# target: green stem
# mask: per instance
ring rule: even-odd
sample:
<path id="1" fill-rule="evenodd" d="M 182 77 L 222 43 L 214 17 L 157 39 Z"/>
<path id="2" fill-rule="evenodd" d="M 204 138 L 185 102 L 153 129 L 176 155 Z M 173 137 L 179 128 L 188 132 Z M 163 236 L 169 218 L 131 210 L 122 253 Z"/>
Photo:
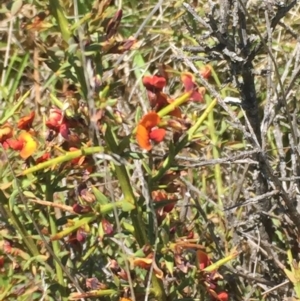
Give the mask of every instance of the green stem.
<path id="1" fill-rule="evenodd" d="M 142 217 L 138 209 L 138 206 L 133 192 L 128 173 L 124 165 L 114 165 L 115 172 L 119 182 L 122 191 L 124 195 L 124 200 L 134 205 L 135 209 L 131 211 L 131 216 L 136 235 L 137 240 L 139 245 L 142 246 L 146 243 L 147 239 L 145 228 L 143 226 Z M 108 126 L 105 136 L 107 144 L 112 153 L 118 153 L 118 147 L 113 134 L 110 127 Z"/>
<path id="2" fill-rule="evenodd" d="M 142 212 L 137 203 L 136 199 L 134 195 L 128 173 L 124 165 L 119 166 L 114 164 L 115 171 L 124 196 L 125 200 L 129 202 L 135 206 L 135 209 L 130 212 L 131 218 L 135 233 L 135 236 L 139 245 L 141 247 L 149 243 L 145 229 L 145 225 L 143 221 Z M 156 277 L 156 276 L 153 272 L 152 277 L 152 283 L 155 293 L 157 300 L 162 301 L 166 301 L 166 296 L 162 281 Z M 107 144 L 112 153 L 118 153 L 118 145 L 116 141 L 113 133 L 109 125 L 106 131 L 105 138 Z"/>
<path id="3" fill-rule="evenodd" d="M 67 293 L 67 284 L 64 280 L 64 276 L 63 271 L 59 263 L 55 260 L 54 259 L 54 264 L 56 272 L 57 280 L 60 286 L 62 291 L 61 292 L 62 300 L 66 301 L 68 300 Z M 49 212 L 49 223 L 50 227 L 51 235 L 55 235 L 57 233 L 57 229 L 55 216 L 55 212 L 53 210 L 52 212 L 52 207 L 48 208 Z M 47 185 L 46 188 L 45 196 L 47 201 L 53 202 L 53 193 L 52 189 L 50 185 Z M 52 248 L 57 257 L 59 257 L 60 249 L 59 241 L 52 241 Z"/>
<path id="4" fill-rule="evenodd" d="M 206 109 L 201 116 L 193 126 L 188 130 L 187 134 L 184 139 L 182 139 L 175 149 L 170 147 L 169 149 L 169 153 L 168 157 L 164 161 L 162 166 L 152 178 L 152 182 L 157 182 L 165 173 L 170 167 L 172 164 L 177 154 L 185 147 L 188 142 L 193 140 L 194 136 L 195 133 L 207 117 L 217 103 L 217 101 L 215 98 Z M 161 117 L 165 113 L 164 109 L 159 112 L 159 113 Z M 179 103 L 183 101 L 184 97 L 182 96 L 180 101 L 177 99 Z M 170 113 L 170 108 L 166 111 Z M 171 104 L 173 104 L 177 101 L 173 101 L 175 102 Z M 177 103 L 176 103 L 177 106 L 179 104 Z"/>
<path id="5" fill-rule="evenodd" d="M 67 161 L 70 161 L 76 158 L 83 156 L 91 155 L 96 153 L 100 153 L 104 151 L 104 149 L 105 148 L 97 146 L 99 147 L 93 147 L 83 148 L 80 150 L 70 152 L 66 152 L 66 154 L 36 165 L 23 171 L 20 175 L 26 175 L 37 171 L 42 170 Z"/>
<path id="6" fill-rule="evenodd" d="M 13 211 L 10 210 L 8 205 L 9 201 L 8 200 L 2 191 L 1 189 L 0 192 L 0 202 L 1 202 L 3 206 L 2 207 L 4 210 L 7 216 L 9 217 L 10 221 L 15 228 L 17 232 L 21 235 L 22 239 L 22 240 L 33 257 L 40 255 L 39 254 L 39 252 L 34 241 L 31 236 L 27 233 L 26 229 L 19 220 L 18 218 Z"/>
<path id="7" fill-rule="evenodd" d="M 218 100 L 214 99 L 205 110 L 195 124 L 189 129 L 187 133 L 188 133 L 188 141 L 190 141 L 192 140 L 194 135 L 197 130 L 208 116 L 210 114 L 217 103 L 217 101 Z"/>
<path id="8" fill-rule="evenodd" d="M 187 101 L 188 101 L 191 95 L 191 92 L 186 92 L 167 106 L 160 110 L 157 114 L 161 117 L 162 117 L 168 114 L 173 111 L 173 110 L 181 105 Z"/>
<path id="9" fill-rule="evenodd" d="M 68 43 L 69 40 L 71 36 L 71 33 L 69 29 L 69 24 L 67 19 L 65 16 L 65 12 L 59 0 L 50 0 L 49 3 L 49 8 L 52 15 L 53 15 L 57 22 L 64 41 Z"/>

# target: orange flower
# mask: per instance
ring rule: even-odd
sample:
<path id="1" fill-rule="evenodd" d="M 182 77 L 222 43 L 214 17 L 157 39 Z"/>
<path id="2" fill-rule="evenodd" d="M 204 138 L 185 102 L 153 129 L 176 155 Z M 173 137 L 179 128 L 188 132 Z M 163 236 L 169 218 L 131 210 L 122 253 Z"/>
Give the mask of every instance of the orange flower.
<path id="1" fill-rule="evenodd" d="M 197 259 L 198 265 L 200 270 L 202 270 L 209 266 L 211 263 L 211 261 L 206 253 L 200 250 L 198 250 L 197 253 Z"/>
<path id="2" fill-rule="evenodd" d="M 16 150 L 20 151 L 20 155 L 23 159 L 27 159 L 29 157 L 33 154 L 37 147 L 37 142 L 33 139 L 32 135 L 28 132 L 22 131 L 17 140 L 11 139 L 7 140 L 8 145 L 13 149 Z"/>
<path id="3" fill-rule="evenodd" d="M 132 261 L 134 267 L 139 267 L 143 269 L 148 270 L 153 266 L 153 270 L 158 279 L 162 279 L 163 277 L 163 272 L 157 265 L 154 259 L 153 258 L 153 253 L 151 253 L 145 258 L 134 258 Z"/>
<path id="4" fill-rule="evenodd" d="M 23 146 L 20 152 L 20 156 L 24 159 L 26 159 L 34 153 L 34 152 L 37 148 L 37 142 L 33 139 L 32 135 L 27 132 L 22 132 L 19 136 L 19 142 L 20 140 L 23 144 Z"/>
<path id="5" fill-rule="evenodd" d="M 35 112 L 33 110 L 29 115 L 22 117 L 18 122 L 17 128 L 18 127 L 20 129 L 28 131 L 32 126 L 33 121 L 35 116 Z"/>
<path id="6" fill-rule="evenodd" d="M 7 142 L 8 139 L 12 138 L 13 134 L 13 130 L 12 126 L 8 123 L 6 123 L 0 127 L 0 143 L 3 145 L 4 149 L 7 149 L 9 146 Z"/>
<path id="7" fill-rule="evenodd" d="M 147 114 L 146 114 L 139 123 L 137 127 L 136 138 L 138 143 L 140 147 L 148 151 L 152 149 L 151 141 L 153 141 L 157 143 L 162 142 L 164 138 L 166 133 L 165 129 L 160 129 L 155 127 L 160 123 L 160 119 L 159 115 L 155 112 L 151 112 Z"/>
<path id="8" fill-rule="evenodd" d="M 192 90 L 192 94 L 190 98 L 191 100 L 196 101 L 202 102 L 203 101 L 203 97 L 205 93 L 205 88 L 203 87 L 199 88 L 195 82 L 195 78 L 193 74 L 188 72 L 185 72 L 181 74 L 181 79 L 183 83 L 185 88 L 185 92 L 191 92 Z"/>

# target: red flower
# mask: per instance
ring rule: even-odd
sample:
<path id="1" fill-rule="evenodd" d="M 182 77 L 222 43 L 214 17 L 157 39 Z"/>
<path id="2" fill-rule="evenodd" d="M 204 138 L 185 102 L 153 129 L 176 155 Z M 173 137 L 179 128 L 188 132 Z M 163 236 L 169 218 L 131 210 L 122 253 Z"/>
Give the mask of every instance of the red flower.
<path id="1" fill-rule="evenodd" d="M 225 292 L 220 292 L 218 295 L 218 300 L 223 301 L 227 301 L 228 299 L 228 294 Z"/>
<path id="2" fill-rule="evenodd" d="M 0 256 L 0 268 L 1 270 L 4 266 L 4 256 Z"/>
<path id="3" fill-rule="evenodd" d="M 158 205 L 158 208 L 156 209 L 156 213 L 158 224 L 161 225 L 162 221 L 166 218 L 167 214 L 172 211 L 175 205 L 175 202 L 178 200 L 176 196 L 172 194 L 169 194 L 162 190 L 155 190 L 157 191 L 152 191 L 152 198 L 154 202 Z"/>
<path id="4" fill-rule="evenodd" d="M 0 143 L 3 145 L 4 149 L 7 149 L 9 146 L 7 142 L 8 139 L 12 138 L 13 134 L 13 130 L 12 126 L 8 123 L 6 123 L 0 127 Z"/>
<path id="5" fill-rule="evenodd" d="M 143 84 L 147 90 L 149 90 L 155 93 L 155 92 L 162 91 L 166 84 L 166 79 L 163 77 L 157 76 L 153 75 L 155 76 L 147 76 L 143 77 Z"/>
<path id="6" fill-rule="evenodd" d="M 59 131 L 60 126 L 62 123 L 63 119 L 63 115 L 61 110 L 54 108 L 49 110 L 51 111 L 50 112 L 48 121 L 46 122 L 46 126 L 51 129 L 55 131 Z"/>
<path id="7" fill-rule="evenodd" d="M 103 218 L 101 222 L 102 222 L 102 224 L 103 230 L 106 235 L 112 235 L 114 230 L 113 224 L 108 221 L 108 220 Z"/>
<path id="8" fill-rule="evenodd" d="M 38 164 L 46 161 L 51 157 L 51 154 L 48 152 L 44 153 L 43 155 L 36 159 L 36 163 Z"/>
<path id="9" fill-rule="evenodd" d="M 60 133 L 63 138 L 68 139 L 70 133 L 68 124 L 64 116 L 62 111 L 56 108 L 52 108 L 54 109 L 50 109 L 50 114 L 48 119 L 46 123 L 46 126 L 50 129 L 54 130 L 56 133 Z"/>
<path id="10" fill-rule="evenodd" d="M 148 151 L 152 149 L 151 141 L 153 141 L 157 143 L 162 142 L 164 138 L 166 133 L 165 129 L 160 129 L 156 127 L 160 123 L 160 119 L 159 115 L 155 112 L 151 112 L 147 114 L 146 114 L 139 123 L 137 127 L 136 138 L 138 143 L 140 147 Z"/>
<path id="11" fill-rule="evenodd" d="M 216 270 L 208 273 L 206 271 L 205 274 L 204 283 L 208 292 L 213 299 L 213 300 L 226 301 L 228 300 L 228 294 L 225 292 L 221 292 L 217 294 L 215 290 L 219 287 L 218 286 L 217 282 L 219 279 L 223 279 L 223 278 Z M 197 259 L 199 270 L 202 271 L 207 267 L 211 265 L 212 263 L 208 256 L 204 251 L 198 250 L 197 251 Z"/>
<path id="12" fill-rule="evenodd" d="M 78 214 L 82 214 L 87 213 L 92 211 L 92 208 L 89 206 L 84 206 L 80 204 L 76 203 L 75 203 L 72 208 L 73 208 L 73 211 Z"/>
<path id="13" fill-rule="evenodd" d="M 173 195 L 168 194 L 162 190 L 152 191 L 152 197 L 154 202 L 168 201 L 168 200 L 173 202 L 166 205 L 162 208 L 162 212 L 157 212 L 161 215 L 164 213 L 168 213 L 172 211 L 175 205 L 175 203 L 177 200 L 177 198 Z"/>
<path id="14" fill-rule="evenodd" d="M 33 121 L 35 116 L 35 112 L 33 110 L 29 115 L 22 117 L 18 122 L 17 128 L 18 127 L 20 129 L 28 131 L 32 126 Z"/>
<path id="15" fill-rule="evenodd" d="M 167 81 L 165 77 L 157 76 L 147 76 L 143 77 L 143 84 L 147 90 L 148 97 L 150 104 L 151 108 L 155 110 L 155 111 L 159 111 L 160 110 L 168 105 L 173 102 L 173 100 L 169 98 L 166 94 L 162 92 L 163 89 L 166 85 Z M 169 115 L 181 118 L 181 112 L 180 108 L 176 107 L 173 111 L 169 113 Z"/>
<path id="16" fill-rule="evenodd" d="M 203 97 L 205 93 L 205 87 L 199 88 L 195 82 L 195 78 L 193 74 L 188 72 L 185 72 L 181 74 L 181 79 L 183 83 L 185 88 L 185 92 L 191 92 L 192 90 L 192 94 L 190 98 L 191 100 L 196 101 L 202 102 L 203 101 Z"/>

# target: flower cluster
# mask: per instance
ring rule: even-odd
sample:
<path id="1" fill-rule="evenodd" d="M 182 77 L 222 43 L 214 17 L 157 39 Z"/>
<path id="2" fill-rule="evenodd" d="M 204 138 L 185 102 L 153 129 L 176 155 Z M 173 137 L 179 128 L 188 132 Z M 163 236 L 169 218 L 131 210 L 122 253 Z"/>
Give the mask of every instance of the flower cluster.
<path id="1" fill-rule="evenodd" d="M 22 118 L 18 121 L 17 128 L 21 131 L 16 139 L 14 134 L 15 134 L 13 127 L 10 123 L 6 123 L 0 127 L 0 142 L 5 149 L 11 148 L 11 149 L 19 151 L 20 155 L 23 159 L 27 159 L 29 157 L 33 154 L 37 147 L 37 143 L 33 136 L 34 136 L 34 132 L 31 130 L 35 114 L 33 111 L 29 115 Z"/>
<path id="2" fill-rule="evenodd" d="M 33 155 L 38 148 L 38 144 L 35 137 L 35 131 L 33 128 L 33 124 L 35 117 L 35 112 L 33 111 L 23 117 L 18 122 L 15 130 L 11 123 L 7 122 L 0 126 L 0 142 L 4 149 L 11 149 L 19 152 L 20 158 L 26 159 Z M 46 121 L 46 126 L 51 133 L 51 139 L 59 134 L 68 142 L 68 151 L 75 151 L 79 149 L 76 146 L 80 145 L 80 138 L 75 134 L 71 135 L 70 129 L 75 128 L 79 128 L 80 124 L 76 119 L 66 117 L 63 111 L 57 108 L 50 109 L 48 117 Z M 85 157 L 81 157 L 73 160 L 72 163 L 79 166 L 86 166 L 87 160 Z M 48 160 L 51 156 L 50 152 L 46 151 L 43 155 L 36 159 L 36 163 L 41 163 Z"/>
<path id="3" fill-rule="evenodd" d="M 210 273 L 206 272 L 203 273 L 204 277 L 203 278 L 203 282 L 208 293 L 213 299 L 214 300 L 222 301 L 226 301 L 228 300 L 228 296 L 227 292 L 223 291 L 218 291 L 218 286 L 217 281 L 223 279 L 222 275 L 217 272 L 219 271 L 215 270 L 211 272 Z M 198 250 L 197 253 L 198 267 L 201 273 L 207 267 L 211 265 L 212 263 L 208 256 L 204 251 Z"/>
<path id="4" fill-rule="evenodd" d="M 136 132 L 136 139 L 139 146 L 143 149 L 149 151 L 152 149 L 152 143 L 158 143 L 163 141 L 166 135 L 166 128 L 167 126 L 171 128 L 175 131 L 182 131 L 186 130 L 185 120 L 184 119 L 180 108 L 176 103 L 176 99 L 173 99 L 163 92 L 168 80 L 167 76 L 145 76 L 143 79 L 143 84 L 146 89 L 149 102 L 152 110 L 142 117 L 142 118 L 138 124 Z M 183 72 L 181 75 L 181 80 L 184 87 L 184 92 L 188 94 L 187 100 L 198 102 L 202 102 L 204 98 L 205 88 L 199 87 L 196 83 L 194 75 L 188 72 Z M 172 109 L 168 111 L 168 113 L 162 115 L 168 115 L 167 123 L 162 121 L 162 116 L 159 112 L 168 106 L 172 106 L 173 105 Z M 210 77 L 210 67 L 205 67 L 204 71 L 201 73 L 206 77 Z"/>

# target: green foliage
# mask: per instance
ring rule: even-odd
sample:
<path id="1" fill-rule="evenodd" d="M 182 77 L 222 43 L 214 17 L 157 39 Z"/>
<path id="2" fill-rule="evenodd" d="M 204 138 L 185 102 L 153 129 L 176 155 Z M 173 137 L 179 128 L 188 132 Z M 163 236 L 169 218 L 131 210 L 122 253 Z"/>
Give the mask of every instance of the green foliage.
<path id="1" fill-rule="evenodd" d="M 298 10 L 292 1 L 283 13 L 280 6 L 266 6 L 266 13 L 271 20 L 265 21 L 269 31 L 265 32 L 264 15 L 260 3 L 255 10 L 249 1 L 246 8 L 237 0 L 231 14 L 221 2 L 213 8 L 205 1 L 193 1 L 194 9 L 181 1 L 77 1 L 61 0 L 21 1 L 4 2 L 0 9 L 1 40 L 0 129 L 0 300 L 117 300 L 121 301 L 156 300 L 276 300 L 299 295 L 299 257 L 297 249 L 300 226 L 299 214 L 290 200 L 298 202 L 298 131 L 296 126 L 299 109 L 297 94 L 298 59 L 288 58 L 288 54 L 298 55 L 294 31 L 299 28 L 295 16 Z M 286 290 L 281 290 L 280 285 L 287 285 L 288 280 L 293 284 Z M 280 29 L 273 24 L 285 16 Z M 257 72 L 262 66 L 267 75 Z M 262 202 L 271 203 L 273 207 L 263 206 Z M 236 23 L 238 18 L 244 18 L 244 22 Z"/>

